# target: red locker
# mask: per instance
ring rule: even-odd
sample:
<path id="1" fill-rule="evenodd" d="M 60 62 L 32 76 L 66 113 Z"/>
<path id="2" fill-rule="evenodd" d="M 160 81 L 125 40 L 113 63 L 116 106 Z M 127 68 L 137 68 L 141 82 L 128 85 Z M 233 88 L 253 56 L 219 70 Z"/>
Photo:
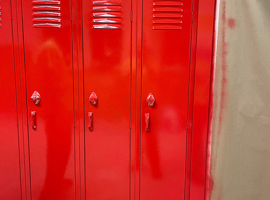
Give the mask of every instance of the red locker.
<path id="1" fill-rule="evenodd" d="M 189 77 L 190 65 L 192 1 L 163 1 L 155 0 L 153 1 L 143 1 L 142 32 L 142 44 L 141 88 L 142 92 L 141 97 L 141 147 L 140 154 L 141 158 L 140 173 L 140 200 L 146 200 L 153 199 L 158 200 L 171 199 L 169 200 L 184 199 L 185 180 L 186 140 L 186 131 L 188 104 Z"/>
<path id="2" fill-rule="evenodd" d="M 32 197 L 33 200 L 63 199 L 70 200 L 75 199 L 74 131 L 73 82 L 72 47 L 71 18 L 71 6 L 69 1 L 48 1 L 38 0 L 28 1 L 22 1 L 22 10 L 24 50 L 26 86 L 27 110 L 28 115 L 29 145 L 30 173 Z"/>
<path id="3" fill-rule="evenodd" d="M 0 105 L 0 186 L 1 190 L 0 195 L 0 199 L 13 200 L 17 200 L 21 198 L 21 186 L 20 171 L 19 152 L 18 127 L 17 119 L 18 121 L 17 110 L 17 102 L 15 80 L 14 58 L 13 41 L 13 36 L 11 14 L 11 8 L 10 1 L 0 1 L 0 48 L 0 88 L 1 92 Z"/>
<path id="4" fill-rule="evenodd" d="M 131 24 L 130 17 L 131 1 L 95 1 L 82 0 L 83 24 L 83 41 L 84 75 L 84 92 L 85 114 L 85 169 L 86 199 L 104 200 L 109 199 L 129 199 L 130 157 L 130 120 L 131 116 L 130 109 L 130 101 L 131 63 Z"/>

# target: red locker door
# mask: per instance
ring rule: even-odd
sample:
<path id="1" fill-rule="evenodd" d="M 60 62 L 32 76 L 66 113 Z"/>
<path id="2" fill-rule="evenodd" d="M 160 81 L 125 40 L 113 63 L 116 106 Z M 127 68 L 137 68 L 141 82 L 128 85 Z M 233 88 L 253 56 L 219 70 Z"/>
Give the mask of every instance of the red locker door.
<path id="1" fill-rule="evenodd" d="M 142 111 L 141 115 L 142 119 L 141 140 L 141 161 L 140 200 L 147 200 L 151 199 L 160 200 L 169 199 L 172 200 L 184 199 L 185 168 L 186 146 L 186 130 L 189 77 L 190 43 L 191 29 L 191 19 L 192 1 L 175 0 L 171 1 L 143 1 L 143 28 L 142 51 Z M 155 98 L 155 104 L 151 105 L 151 104 Z M 149 106 L 147 100 L 148 95 L 149 97 Z M 150 93 L 154 96 L 149 96 Z"/>
<path id="2" fill-rule="evenodd" d="M 131 1 L 124 1 L 118 0 L 112 1 L 108 0 L 102 1 L 95 1 L 83 0 L 83 22 L 84 68 L 85 122 L 85 153 L 86 175 L 86 199 L 105 200 L 112 199 L 116 199 L 120 200 L 129 198 L 130 148 L 130 130 L 129 126 L 130 114 L 130 105 L 131 49 L 131 24 L 130 19 Z M 91 99 L 92 103 L 88 100 L 91 94 Z M 98 99 L 95 105 L 95 98 Z"/>
<path id="3" fill-rule="evenodd" d="M 15 81 L 15 77 L 14 66 L 12 30 L 11 13 L 11 8 L 10 1 L 0 1 L 0 67 L 0 88 L 1 92 L 0 105 L 0 186 L 1 190 L 0 195 L 0 199 L 11 200 L 17 200 L 21 199 L 20 173 L 19 160 L 18 135 L 17 124 L 16 96 Z"/>
<path id="4" fill-rule="evenodd" d="M 65 1 L 57 0 L 53 1 L 35 0 L 22 1 L 25 56 L 25 64 L 27 89 L 28 111 L 31 181 L 32 200 L 60 200 L 70 200 L 75 198 L 74 175 L 74 124 L 73 101 L 72 52 L 71 23 L 71 8 L 70 1 Z M 40 102 L 38 103 L 39 96 L 40 94 Z"/>

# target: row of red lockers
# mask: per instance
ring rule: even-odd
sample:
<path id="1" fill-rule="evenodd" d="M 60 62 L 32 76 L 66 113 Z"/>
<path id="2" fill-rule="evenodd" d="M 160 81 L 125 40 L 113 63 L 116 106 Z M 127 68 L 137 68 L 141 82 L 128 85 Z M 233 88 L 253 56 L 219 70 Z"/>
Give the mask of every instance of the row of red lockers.
<path id="1" fill-rule="evenodd" d="M 127 199 L 158 200 L 184 199 L 186 193 L 188 172 L 189 140 L 187 125 L 191 103 L 190 94 L 192 82 L 191 75 L 192 29 L 194 12 L 198 9 L 193 1 L 174 0 L 170 1 L 150 0 L 139 2 L 112 0 L 75 1 L 47 0 L 17 0 L 5 1 L 1 0 L 0 5 L 0 67 L 0 86 L 2 93 L 0 104 L 0 189 L 0 199 L 11 200 L 25 199 L 42 200 L 67 200 L 84 198 L 98 200 L 123 200 Z M 207 127 L 207 120 L 202 120 L 200 126 Z M 208 102 L 209 95 L 199 97 Z M 206 140 L 201 137 L 201 142 L 206 146 Z M 214 17 L 212 9 L 207 15 Z M 203 87 L 210 87 L 208 81 Z M 205 178 L 204 174 L 197 172 L 201 177 Z M 206 149 L 201 152 L 205 154 Z"/>

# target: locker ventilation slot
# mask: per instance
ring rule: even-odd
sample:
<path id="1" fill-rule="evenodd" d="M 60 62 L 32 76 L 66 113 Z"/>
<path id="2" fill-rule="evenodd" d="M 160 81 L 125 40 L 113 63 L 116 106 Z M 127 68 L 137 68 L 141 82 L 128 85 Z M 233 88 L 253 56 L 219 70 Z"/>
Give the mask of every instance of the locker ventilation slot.
<path id="1" fill-rule="evenodd" d="M 1 0 L 0 2 L 0 27 L 2 27 L 2 17 L 1 4 Z"/>
<path id="2" fill-rule="evenodd" d="M 93 28 L 96 29 L 122 29 L 122 1 L 115 1 L 105 0 L 107 1 L 101 0 L 96 0 L 98 1 L 93 1 Z"/>
<path id="3" fill-rule="evenodd" d="M 33 5 L 33 27 L 36 28 L 61 28 L 61 1 L 49 0 L 34 0 L 32 1 Z"/>
<path id="4" fill-rule="evenodd" d="M 181 30 L 182 28 L 181 23 L 182 25 L 182 19 L 181 21 L 183 9 L 183 4 L 180 0 L 168 1 L 169 0 L 164 1 L 160 1 L 154 0 L 153 5 L 153 29 L 156 30 Z"/>

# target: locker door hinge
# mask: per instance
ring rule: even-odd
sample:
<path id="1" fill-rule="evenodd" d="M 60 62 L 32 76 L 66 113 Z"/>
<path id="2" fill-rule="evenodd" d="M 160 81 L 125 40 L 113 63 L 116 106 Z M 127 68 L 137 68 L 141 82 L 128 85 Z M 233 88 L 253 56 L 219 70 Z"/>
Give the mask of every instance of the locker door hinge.
<path id="1" fill-rule="evenodd" d="M 130 20 L 132 23 L 133 19 L 133 11 L 131 9 L 130 14 Z"/>
<path id="2" fill-rule="evenodd" d="M 191 23 L 193 23 L 194 13 L 192 9 L 191 19 Z"/>
<path id="3" fill-rule="evenodd" d="M 129 126 L 130 130 L 132 127 L 132 119 L 130 119 Z"/>

